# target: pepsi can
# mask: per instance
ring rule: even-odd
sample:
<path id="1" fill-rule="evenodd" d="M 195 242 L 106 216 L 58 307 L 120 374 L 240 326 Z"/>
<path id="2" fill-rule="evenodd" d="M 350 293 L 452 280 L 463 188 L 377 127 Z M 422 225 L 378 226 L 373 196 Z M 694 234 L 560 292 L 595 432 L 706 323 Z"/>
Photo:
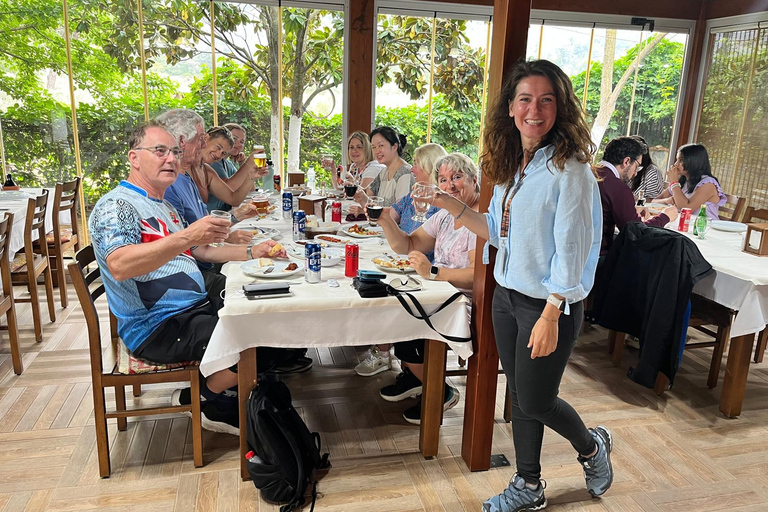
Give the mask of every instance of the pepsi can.
<path id="1" fill-rule="evenodd" d="M 282 219 L 291 219 L 293 211 L 293 196 L 291 192 L 285 191 L 282 195 Z"/>
<path id="2" fill-rule="evenodd" d="M 306 259 L 305 270 L 305 281 L 309 283 L 319 283 L 321 280 L 321 247 L 319 243 L 313 241 L 305 244 L 305 255 Z"/>
<path id="3" fill-rule="evenodd" d="M 293 240 L 295 241 L 306 240 L 305 228 L 306 222 L 306 216 L 304 210 L 297 210 L 293 212 Z"/>

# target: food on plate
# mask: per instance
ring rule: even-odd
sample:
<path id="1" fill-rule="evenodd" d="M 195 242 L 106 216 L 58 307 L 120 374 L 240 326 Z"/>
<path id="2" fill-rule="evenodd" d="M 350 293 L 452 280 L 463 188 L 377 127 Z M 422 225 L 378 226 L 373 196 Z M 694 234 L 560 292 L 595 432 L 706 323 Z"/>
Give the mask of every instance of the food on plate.
<path id="1" fill-rule="evenodd" d="M 330 243 L 344 243 L 345 240 L 333 236 L 325 235 L 318 235 L 320 236 L 315 236 L 315 240 L 319 239 Z"/>
<path id="2" fill-rule="evenodd" d="M 376 235 L 380 234 L 380 232 L 367 229 L 361 225 L 357 224 L 350 226 L 347 230 L 347 232 L 367 236 L 372 235 Z"/>
<path id="3" fill-rule="evenodd" d="M 292 262 L 287 265 L 283 271 L 286 272 L 288 272 L 296 270 L 298 267 L 298 265 L 296 263 Z"/>
<path id="4" fill-rule="evenodd" d="M 274 264 L 273 260 L 270 258 L 261 257 L 263 258 L 259 258 L 259 265 L 260 267 L 264 267 L 273 266 Z"/>
<path id="5" fill-rule="evenodd" d="M 406 269 L 410 267 L 410 261 L 406 258 L 398 258 L 392 257 L 388 258 L 378 257 L 374 257 L 373 262 L 377 265 L 387 268 Z"/>
<path id="6" fill-rule="evenodd" d="M 279 251 L 283 249 L 283 246 L 279 243 L 277 243 L 269 250 L 268 255 L 271 257 L 275 256 Z"/>

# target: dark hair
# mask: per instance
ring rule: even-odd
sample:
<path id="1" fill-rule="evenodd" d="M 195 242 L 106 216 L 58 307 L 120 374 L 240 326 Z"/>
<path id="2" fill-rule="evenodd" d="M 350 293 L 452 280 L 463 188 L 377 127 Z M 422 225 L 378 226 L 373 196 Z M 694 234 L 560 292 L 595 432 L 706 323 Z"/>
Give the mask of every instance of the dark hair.
<path id="1" fill-rule="evenodd" d="M 169 133 L 168 129 L 162 124 L 155 120 L 152 120 L 139 124 L 133 131 L 129 137 L 129 150 L 135 149 L 137 147 L 141 144 L 146 134 L 147 129 L 156 127 L 160 128 Z"/>
<path id="2" fill-rule="evenodd" d="M 518 84 L 524 79 L 533 76 L 546 77 L 552 85 L 556 97 L 557 115 L 554 125 L 541 143 L 541 147 L 551 144 L 555 146 L 552 158 L 556 167 L 563 169 L 568 158 L 576 158 L 579 162 L 588 163 L 596 149 L 591 140 L 590 132 L 586 123 L 580 101 L 576 98 L 570 79 L 558 66 L 546 60 L 535 60 L 527 61 L 520 59 L 506 77 L 501 92 L 496 98 L 488 114 L 484 135 L 484 149 L 480 159 L 483 171 L 492 184 L 508 184 L 512 181 L 523 158 L 523 150 L 521 136 L 513 118 L 509 114 L 510 103 L 514 100 Z"/>
<path id="3" fill-rule="evenodd" d="M 641 164 L 642 167 L 631 181 L 630 186 L 633 192 L 636 192 L 641 186 L 645 174 L 649 172 L 650 168 L 655 165 L 651 158 L 649 149 L 646 140 L 642 137 L 638 135 L 631 135 L 630 137 L 634 138 L 642 144 L 644 148 L 644 151 L 642 155 Z"/>
<path id="4" fill-rule="evenodd" d="M 711 173 L 711 167 L 706 148 L 700 144 L 692 143 L 681 146 L 677 152 L 680 156 L 683 169 L 689 173 L 687 177 L 681 176 L 679 180 L 681 187 L 685 187 L 686 181 L 688 184 L 687 191 L 692 192 L 704 176 L 710 176 L 720 183 Z"/>
<path id="5" fill-rule="evenodd" d="M 207 132 L 209 139 L 223 138 L 227 140 L 231 147 L 234 145 L 234 139 L 230 130 L 223 126 L 217 126 L 209 129 Z"/>
<path id="6" fill-rule="evenodd" d="M 606 146 L 604 151 L 603 160 L 607 161 L 615 166 L 620 165 L 624 159 L 628 157 L 633 160 L 637 160 L 644 152 L 647 152 L 647 147 L 633 137 L 625 136 L 621 136 L 611 140 Z"/>
<path id="7" fill-rule="evenodd" d="M 402 157 L 405 148 L 407 144 L 407 139 L 405 135 L 399 133 L 393 128 L 386 126 L 381 126 L 376 128 L 370 133 L 369 140 L 372 140 L 373 136 L 377 134 L 381 136 L 390 143 L 390 145 L 398 144 L 397 152 L 398 156 Z"/>

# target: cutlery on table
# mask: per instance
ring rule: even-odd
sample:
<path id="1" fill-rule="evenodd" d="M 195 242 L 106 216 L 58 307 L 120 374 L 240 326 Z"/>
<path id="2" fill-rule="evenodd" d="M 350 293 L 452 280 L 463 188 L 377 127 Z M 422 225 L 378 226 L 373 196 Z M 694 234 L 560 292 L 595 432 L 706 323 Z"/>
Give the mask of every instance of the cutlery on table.
<path id="1" fill-rule="evenodd" d="M 275 267 L 274 266 L 270 266 L 265 269 L 264 268 L 263 274 L 268 274 L 274 271 L 275 269 Z"/>

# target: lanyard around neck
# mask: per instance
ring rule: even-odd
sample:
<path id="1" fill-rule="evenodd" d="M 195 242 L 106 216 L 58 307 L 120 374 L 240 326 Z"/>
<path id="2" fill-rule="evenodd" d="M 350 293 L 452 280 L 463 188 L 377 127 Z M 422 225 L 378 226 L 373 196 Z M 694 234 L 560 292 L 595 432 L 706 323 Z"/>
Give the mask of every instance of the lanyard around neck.
<path id="1" fill-rule="evenodd" d="M 500 231 L 500 236 L 505 239 L 508 235 L 510 220 L 510 211 L 512 199 L 513 199 L 521 187 L 526 175 L 522 169 L 520 172 L 520 177 L 516 183 L 512 186 L 508 187 L 505 193 L 503 201 L 504 205 L 502 215 L 502 219 Z"/>

